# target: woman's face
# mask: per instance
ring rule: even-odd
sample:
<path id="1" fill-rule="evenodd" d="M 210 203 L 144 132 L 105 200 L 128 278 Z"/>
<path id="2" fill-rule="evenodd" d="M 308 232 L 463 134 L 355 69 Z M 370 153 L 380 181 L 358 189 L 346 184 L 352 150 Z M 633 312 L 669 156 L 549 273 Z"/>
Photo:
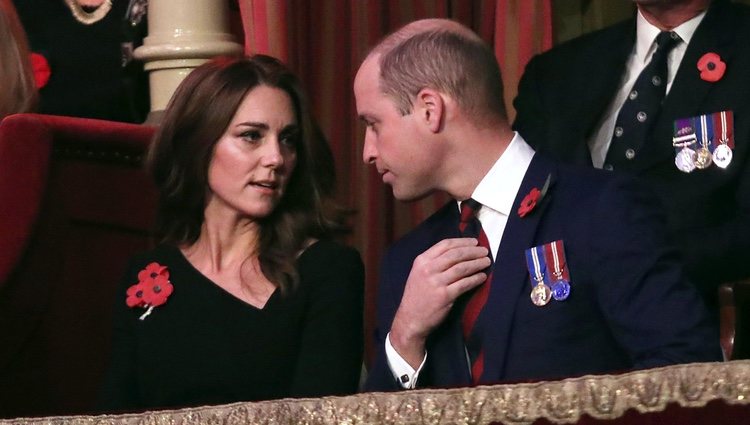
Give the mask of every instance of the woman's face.
<path id="1" fill-rule="evenodd" d="M 291 98 L 285 91 L 261 84 L 249 92 L 243 100 L 227 128 L 214 147 L 213 154 L 208 170 L 208 180 L 209 192 L 206 213 L 228 213 L 255 219 L 269 215 L 280 201 L 296 164 L 299 129 Z"/>

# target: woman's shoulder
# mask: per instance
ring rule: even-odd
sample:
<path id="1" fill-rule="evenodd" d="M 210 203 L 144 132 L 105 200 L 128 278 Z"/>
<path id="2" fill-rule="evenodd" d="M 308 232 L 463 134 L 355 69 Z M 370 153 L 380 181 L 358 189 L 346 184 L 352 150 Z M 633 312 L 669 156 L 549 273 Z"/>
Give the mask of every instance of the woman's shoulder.
<path id="1" fill-rule="evenodd" d="M 301 254 L 299 258 L 300 262 L 337 261 L 356 261 L 361 262 L 361 257 L 359 253 L 355 248 L 337 241 L 329 239 L 320 239 L 318 240 L 313 240 Z"/>
<path id="2" fill-rule="evenodd" d="M 333 275 L 344 276 L 355 276 L 363 273 L 364 266 L 360 254 L 355 248 L 333 240 L 327 239 L 321 239 L 314 242 L 303 251 L 298 260 L 298 269 L 302 278 L 315 276 L 329 278 Z"/>
<path id="3" fill-rule="evenodd" d="M 364 281 L 364 266 L 360 254 L 355 248 L 339 242 L 327 239 L 321 239 L 308 246 L 298 259 L 298 270 L 303 288 L 315 288 L 314 292 L 318 294 L 336 294 L 334 298 L 347 298 L 358 299 L 363 291 Z M 334 295 L 323 295 L 324 299 Z"/>

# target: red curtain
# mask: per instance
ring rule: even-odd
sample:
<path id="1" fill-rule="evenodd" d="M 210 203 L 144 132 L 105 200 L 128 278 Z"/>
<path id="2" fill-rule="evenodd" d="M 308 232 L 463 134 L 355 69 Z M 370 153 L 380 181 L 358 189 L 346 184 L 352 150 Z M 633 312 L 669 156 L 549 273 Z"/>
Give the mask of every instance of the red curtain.
<path id="1" fill-rule="evenodd" d="M 367 277 L 365 319 L 368 345 L 373 324 L 378 271 L 381 255 L 389 244 L 442 205 L 448 198 L 443 194 L 437 194 L 418 202 L 406 204 L 394 200 L 390 188 L 384 185 L 373 167 L 365 166 L 361 160 L 364 129 L 357 118 L 352 89 L 354 75 L 366 52 L 386 34 L 415 19 L 435 17 L 454 19 L 470 27 L 493 46 L 503 72 L 506 104 L 512 119 L 511 102 L 516 93 L 516 86 L 525 65 L 532 55 L 552 47 L 551 0 L 347 0 L 238 0 L 244 35 L 246 53 L 266 53 L 284 60 L 300 77 L 308 90 L 314 113 L 330 143 L 335 155 L 341 201 L 357 210 L 351 243 L 360 250 L 365 262 Z M 365 348 L 369 357 L 372 351 L 369 345 Z"/>

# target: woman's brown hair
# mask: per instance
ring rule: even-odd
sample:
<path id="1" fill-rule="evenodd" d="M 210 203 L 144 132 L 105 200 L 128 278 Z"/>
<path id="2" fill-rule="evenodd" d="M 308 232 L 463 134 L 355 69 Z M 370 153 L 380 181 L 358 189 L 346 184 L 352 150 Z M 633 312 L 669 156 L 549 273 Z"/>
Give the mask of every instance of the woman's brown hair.
<path id="1" fill-rule="evenodd" d="M 211 60 L 192 71 L 179 86 L 166 109 L 163 119 L 153 141 L 147 162 L 147 166 L 160 192 L 157 220 L 157 231 L 165 242 L 179 246 L 196 242 L 200 234 L 206 201 L 208 167 L 212 157 L 215 144 L 224 133 L 239 106 L 247 94 L 256 87 L 263 85 L 280 89 L 289 95 L 293 103 L 300 132 L 297 147 L 297 164 L 292 174 L 285 194 L 274 211 L 260 222 L 261 231 L 257 253 L 262 271 L 267 278 L 285 292 L 295 284 L 298 278 L 294 265 L 296 257 L 310 238 L 320 238 L 345 229 L 344 222 L 345 213 L 333 201 L 335 170 L 331 151 L 311 117 L 307 100 L 295 75 L 277 59 L 262 54 L 247 58 L 222 57 Z"/>

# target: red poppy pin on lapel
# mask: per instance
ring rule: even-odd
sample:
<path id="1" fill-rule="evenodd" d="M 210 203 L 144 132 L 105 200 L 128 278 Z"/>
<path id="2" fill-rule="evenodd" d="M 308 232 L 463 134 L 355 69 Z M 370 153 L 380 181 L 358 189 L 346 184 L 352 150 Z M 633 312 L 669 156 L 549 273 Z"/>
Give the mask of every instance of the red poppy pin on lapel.
<path id="1" fill-rule="evenodd" d="M 541 192 L 538 188 L 534 187 L 523 199 L 519 208 L 518 213 L 520 217 L 524 217 L 531 212 L 535 208 L 537 203 L 541 196 Z"/>
<path id="2" fill-rule="evenodd" d="M 550 183 L 551 177 L 551 173 L 547 178 L 541 190 L 540 190 L 534 186 L 527 195 L 523 199 L 517 211 L 518 215 L 522 218 L 526 216 L 533 211 L 538 203 L 542 200 L 546 193 Z"/>
<path id="3" fill-rule="evenodd" d="M 153 310 L 153 308 L 164 304 L 173 291 L 173 286 L 169 280 L 169 272 L 167 267 L 153 261 L 138 273 L 139 282 L 128 288 L 126 303 L 129 307 L 133 308 L 138 307 L 148 309 L 145 313 L 138 318 L 143 321 Z"/>
<path id="4" fill-rule="evenodd" d="M 697 64 L 697 67 L 700 72 L 700 78 L 705 81 L 713 83 L 719 81 L 723 76 L 726 69 L 726 63 L 722 61 L 720 56 L 712 51 L 703 55 L 699 60 Z"/>

